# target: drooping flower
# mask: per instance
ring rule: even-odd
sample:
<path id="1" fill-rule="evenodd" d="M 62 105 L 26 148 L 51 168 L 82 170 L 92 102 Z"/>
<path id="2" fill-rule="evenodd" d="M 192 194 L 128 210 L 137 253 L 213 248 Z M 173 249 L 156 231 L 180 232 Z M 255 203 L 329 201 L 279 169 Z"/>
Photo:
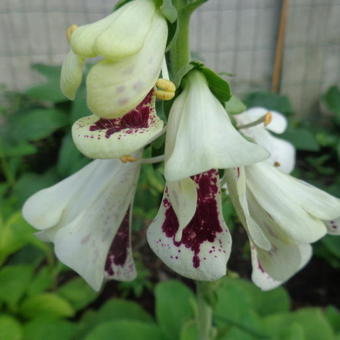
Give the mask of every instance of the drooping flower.
<path id="1" fill-rule="evenodd" d="M 136 0 L 130 2 L 103 19 L 91 24 L 72 29 L 70 33 L 70 43 L 72 49 L 66 58 L 62 68 L 61 81 L 61 89 L 68 98 L 73 99 L 80 84 L 82 75 L 82 66 L 85 59 L 99 56 L 105 58 L 93 66 L 87 78 L 87 100 L 90 110 L 100 118 L 118 118 L 135 108 L 146 96 L 154 86 L 159 76 L 167 39 L 167 26 L 166 21 L 156 10 L 153 0 Z"/>
<path id="2" fill-rule="evenodd" d="M 261 161 L 268 157 L 268 153 L 261 147 L 253 143 L 247 141 L 233 126 L 225 110 L 209 89 L 208 84 L 204 76 L 198 71 L 192 71 L 185 81 L 183 92 L 177 97 L 171 109 L 167 129 L 165 152 L 165 176 L 168 181 L 177 181 L 207 171 L 211 169 L 226 168 L 251 164 L 255 162 Z"/>
<path id="3" fill-rule="evenodd" d="M 311 254 L 310 244 L 324 236 L 327 232 L 325 221 L 335 220 L 340 217 L 340 200 L 304 182 L 284 173 L 266 162 L 261 162 L 250 166 L 227 170 L 226 178 L 230 195 L 242 223 L 246 229 L 252 246 L 253 281 L 263 289 L 270 289 L 287 280 L 307 263 Z"/>
<path id="4" fill-rule="evenodd" d="M 59 260 L 74 270 L 86 280 L 93 289 L 99 290 L 105 278 L 125 281 L 133 280 L 136 275 L 131 249 L 131 233 L 130 229 L 132 204 L 138 177 L 140 165 L 136 163 L 123 164 L 118 160 L 96 160 L 86 166 L 76 173 L 53 186 L 38 192 L 28 199 L 23 208 L 23 217 L 39 231 L 38 235 L 41 239 L 54 243 L 55 252 Z"/>
<path id="5" fill-rule="evenodd" d="M 156 217 L 148 229 L 147 238 L 150 246 L 166 265 L 181 275 L 191 279 L 212 281 L 220 278 L 226 274 L 226 267 L 231 249 L 231 237 L 222 217 L 219 178 L 218 171 L 213 169 L 206 172 L 175 182 L 168 182 L 163 195 L 161 206 Z"/>
<path id="6" fill-rule="evenodd" d="M 106 119 L 100 118 L 95 115 L 88 116 L 81 118 L 72 125 L 72 134 L 73 140 L 78 149 L 85 155 L 90 158 L 100 159 L 111 158 L 119 158 L 125 155 L 128 155 L 142 148 L 160 135 L 163 128 L 163 122 L 157 115 L 155 109 L 155 91 L 151 90 L 141 103 L 134 109 L 129 112 L 122 117 L 110 119 Z"/>
<path id="7" fill-rule="evenodd" d="M 291 143 L 273 136 L 269 131 L 279 134 L 283 133 L 287 127 L 287 120 L 283 115 L 278 112 L 259 107 L 255 107 L 234 116 L 239 125 L 245 126 L 263 117 L 268 113 L 270 118 L 269 123 L 263 122 L 251 127 L 242 129 L 242 133 L 251 138 L 258 144 L 265 148 L 270 154 L 270 156 L 267 161 L 281 170 L 289 174 L 295 168 L 295 148 Z"/>

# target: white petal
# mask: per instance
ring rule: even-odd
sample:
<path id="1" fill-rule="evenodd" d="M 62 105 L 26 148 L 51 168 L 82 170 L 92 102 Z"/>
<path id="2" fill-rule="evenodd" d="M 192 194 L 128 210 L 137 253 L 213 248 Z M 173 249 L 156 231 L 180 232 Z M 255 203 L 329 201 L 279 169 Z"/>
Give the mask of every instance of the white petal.
<path id="1" fill-rule="evenodd" d="M 111 255 L 110 251 L 113 240 L 122 224 L 133 199 L 139 170 L 139 165 L 132 163 L 128 164 L 124 164 L 117 160 L 110 161 L 116 166 L 111 167 L 110 179 L 97 195 L 95 196 L 91 206 L 81 212 L 76 218 L 66 225 L 60 225 L 54 237 L 55 252 L 60 261 L 73 269 L 87 281 L 95 290 L 99 290 L 103 281 L 105 275 L 104 268 L 111 273 L 108 268 L 107 257 Z M 129 279 L 135 277 L 134 268 L 129 266 L 119 273 L 117 278 Z M 99 162 L 109 162 L 107 161 L 96 161 Z M 110 261 L 111 264 L 115 262 Z"/>
<path id="2" fill-rule="evenodd" d="M 214 96 L 211 92 L 205 79 L 198 71 L 193 71 L 190 75 L 186 82 L 184 91 L 176 100 L 170 112 L 167 135 L 165 152 L 166 156 L 165 171 L 165 176 L 168 181 L 176 181 L 208 170 L 212 168 L 227 168 L 250 164 L 263 160 L 268 157 L 268 153 L 262 148 L 248 141 L 242 137 L 232 125 L 228 116 L 223 107 Z"/>
<path id="3" fill-rule="evenodd" d="M 197 205 L 197 192 L 196 183 L 192 179 L 188 178 L 177 182 L 168 182 L 167 185 L 168 195 L 170 203 L 173 208 L 178 220 L 179 226 L 178 230 L 175 236 L 175 241 L 179 243 L 182 238 L 183 229 L 187 226 L 193 217 L 195 213 Z"/>
<path id="4" fill-rule="evenodd" d="M 258 202 L 277 224 L 279 224 L 288 235 L 297 242 L 306 243 L 312 243 L 324 236 L 326 232 L 324 224 L 318 219 L 310 215 L 301 204 L 299 195 L 303 194 L 301 190 L 297 190 L 296 180 L 264 162 L 262 162 L 246 168 L 247 186 Z M 313 201 L 312 195 L 308 195 L 309 200 Z"/>
<path id="5" fill-rule="evenodd" d="M 246 229 L 250 237 L 257 246 L 266 250 L 271 250 L 271 244 L 259 226 L 255 221 L 250 215 L 248 205 L 246 191 L 246 182 L 245 169 L 242 167 L 234 169 L 227 169 L 225 172 L 225 177 L 227 182 L 229 194 L 230 197 L 242 224 Z"/>
<path id="6" fill-rule="evenodd" d="M 111 23 L 107 29 L 98 35 L 95 44 L 95 48 L 96 54 L 109 59 L 118 60 L 136 53 L 142 48 L 146 37 L 150 29 L 152 20 L 155 14 L 155 6 L 152 0 L 139 0 L 137 1 L 133 1 L 118 9 L 119 15 Z"/>
<path id="7" fill-rule="evenodd" d="M 60 82 L 60 87 L 62 92 L 65 96 L 71 100 L 74 100 L 77 91 L 81 83 L 83 72 L 84 60 L 80 57 L 73 53 L 72 49 L 67 55 L 63 63 L 61 71 Z"/>
<path id="8" fill-rule="evenodd" d="M 272 119 L 271 121 L 266 127 L 273 132 L 280 134 L 284 132 L 287 128 L 288 123 L 286 117 L 280 113 L 275 111 L 270 110 L 270 111 L 272 115 Z"/>
<path id="9" fill-rule="evenodd" d="M 154 86 L 159 75 L 166 45 L 167 35 L 167 25 L 165 19 L 158 15 L 155 15 L 151 28 L 146 38 L 143 48 L 136 54 L 125 58 L 117 62 L 112 62 L 104 60 L 96 64 L 91 70 L 87 78 L 87 99 L 88 105 L 91 111 L 98 116 L 104 118 L 116 118 L 125 114 L 137 106 Z"/>
<path id="10" fill-rule="evenodd" d="M 162 131 L 163 127 L 163 121 L 159 119 L 155 111 L 155 97 L 150 93 L 136 108 L 120 118 L 110 119 L 100 119 L 94 115 L 81 118 L 72 125 L 72 134 L 73 140 L 79 151 L 88 157 L 96 159 L 115 158 L 130 154 L 142 148 L 157 138 Z"/>
<path id="11" fill-rule="evenodd" d="M 209 281 L 216 280 L 226 274 L 226 267 L 231 248 L 231 238 L 221 214 L 221 210 L 220 191 L 218 181 L 218 173 L 215 169 L 210 171 L 193 177 L 198 186 L 198 203 L 196 212 L 193 218 L 183 231 L 182 239 L 178 243 L 175 239 L 179 226 L 178 220 L 168 198 L 167 190 L 165 190 L 162 203 L 156 218 L 148 228 L 147 237 L 149 245 L 165 264 L 178 273 L 188 278 L 199 280 L 205 280 Z"/>
<path id="12" fill-rule="evenodd" d="M 328 234 L 335 235 L 340 235 L 340 217 L 329 221 L 326 221 L 326 225 L 328 232 Z"/>

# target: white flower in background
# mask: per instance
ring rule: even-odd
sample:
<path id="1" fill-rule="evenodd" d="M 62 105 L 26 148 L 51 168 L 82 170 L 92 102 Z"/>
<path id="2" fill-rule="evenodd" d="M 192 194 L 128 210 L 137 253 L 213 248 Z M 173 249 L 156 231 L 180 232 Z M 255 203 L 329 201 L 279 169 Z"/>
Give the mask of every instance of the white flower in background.
<path id="1" fill-rule="evenodd" d="M 170 111 L 167 129 L 165 152 L 165 178 L 169 181 L 177 181 L 212 169 L 227 168 L 251 164 L 266 159 L 269 155 L 263 148 L 246 140 L 233 126 L 224 108 L 212 93 L 204 76 L 198 71 L 192 71 L 184 82 L 184 90 L 176 99 Z"/>
<path id="2" fill-rule="evenodd" d="M 39 231 L 38 236 L 43 240 L 53 242 L 56 254 L 59 260 L 74 270 L 86 280 L 93 289 L 99 290 L 104 279 L 133 280 L 136 275 L 131 249 L 131 232 L 130 228 L 132 205 L 140 167 L 137 163 L 124 164 L 117 160 L 96 160 L 86 166 L 76 173 L 51 187 L 37 192 L 27 200 L 23 208 L 23 217 Z"/>
<path id="3" fill-rule="evenodd" d="M 117 158 L 130 154 L 142 148 L 160 135 L 163 128 L 163 122 L 157 115 L 155 111 L 155 91 L 151 90 L 144 100 L 134 109 L 122 117 L 111 119 L 107 119 L 99 118 L 95 115 L 88 116 L 81 118 L 72 125 L 72 134 L 73 140 L 79 151 L 88 157 L 96 159 Z"/>
<path id="4" fill-rule="evenodd" d="M 159 75 L 167 41 L 167 24 L 165 19 L 157 13 L 153 0 L 135 0 L 126 4 L 105 18 L 94 23 L 79 27 L 70 26 L 69 37 L 72 50 L 70 51 L 63 64 L 61 78 L 61 88 L 64 94 L 70 99 L 74 99 L 77 90 L 81 82 L 82 74 L 82 68 L 85 58 L 100 57 L 105 58 L 92 67 L 87 79 L 87 99 L 90 110 L 100 118 L 119 118 L 136 107 L 155 85 Z"/>
<path id="5" fill-rule="evenodd" d="M 270 153 L 270 157 L 267 161 L 284 172 L 289 173 L 295 168 L 295 149 L 292 144 L 284 140 L 274 137 L 269 131 L 279 134 L 283 133 L 287 127 L 287 120 L 283 115 L 278 112 L 259 107 L 255 107 L 234 116 L 239 125 L 247 125 L 259 119 L 269 113 L 271 117 L 271 121 L 267 124 L 263 122 L 251 127 L 242 129 L 241 130 L 243 134 L 253 139 L 258 144 L 265 148 Z"/>
<path id="6" fill-rule="evenodd" d="M 340 200 L 304 182 L 284 173 L 266 162 L 261 162 L 250 166 L 227 170 L 226 178 L 230 195 L 242 223 L 246 229 L 252 246 L 253 281 L 263 289 L 270 289 L 287 280 L 307 263 L 311 255 L 310 243 L 317 241 L 327 233 L 326 221 L 334 221 L 340 217 Z"/>
<path id="7" fill-rule="evenodd" d="M 191 279 L 212 281 L 223 277 L 226 273 L 228 261 L 231 249 L 231 237 L 223 218 L 221 211 L 221 202 L 218 170 L 213 169 L 208 171 L 177 182 L 167 182 L 160 208 L 156 217 L 148 229 L 147 235 L 148 243 L 153 250 L 162 260 L 168 266 L 173 270 L 183 276 Z"/>

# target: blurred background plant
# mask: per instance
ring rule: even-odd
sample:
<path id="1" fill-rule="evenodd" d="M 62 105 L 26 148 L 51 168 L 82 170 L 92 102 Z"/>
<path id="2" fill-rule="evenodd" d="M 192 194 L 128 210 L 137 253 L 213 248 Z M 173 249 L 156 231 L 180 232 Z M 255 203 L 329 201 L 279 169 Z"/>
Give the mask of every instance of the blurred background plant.
<path id="1" fill-rule="evenodd" d="M 186 340 L 197 339 L 194 320 L 196 307 L 191 282 L 180 278 L 169 270 L 150 252 L 145 241 L 145 228 L 156 214 L 163 188 L 162 167 L 156 164 L 143 167 L 134 210 L 133 240 L 138 276 L 135 281 L 127 283 L 109 282 L 100 294 L 93 292 L 84 281 L 56 260 L 50 245 L 39 241 L 34 235 L 33 229 L 21 218 L 20 209 L 25 199 L 38 190 L 51 185 L 76 171 L 89 162 L 74 146 L 70 134 L 70 126 L 76 119 L 89 113 L 85 101 L 85 90 L 81 88 L 75 102 L 66 101 L 59 89 L 59 67 L 37 64 L 32 67 L 46 78 L 44 82 L 23 92 L 15 92 L 1 88 L 0 129 L 0 335 L 0 340 L 85 339 L 151 339 Z M 224 197 L 223 212 L 232 232 L 234 242 L 229 276 L 217 282 L 215 293 L 207 297 L 214 304 L 214 323 L 217 339 L 243 340 L 252 339 L 340 339 L 339 289 L 340 282 L 337 271 L 340 266 L 340 238 L 328 236 L 314 246 L 316 256 L 308 266 L 283 287 L 264 293 L 249 282 L 250 262 L 246 236 L 239 226 L 230 202 Z M 283 137 L 296 145 L 298 162 L 294 175 L 318 186 L 340 197 L 340 92 L 338 87 L 331 87 L 320 99 L 319 111 L 326 112 L 307 119 L 298 119 L 288 98 L 271 93 L 253 92 L 244 96 L 244 103 L 249 107 L 259 106 L 284 113 L 289 121 L 289 128 Z M 152 155 L 159 154 L 162 147 L 162 141 L 149 149 L 145 152 Z"/>

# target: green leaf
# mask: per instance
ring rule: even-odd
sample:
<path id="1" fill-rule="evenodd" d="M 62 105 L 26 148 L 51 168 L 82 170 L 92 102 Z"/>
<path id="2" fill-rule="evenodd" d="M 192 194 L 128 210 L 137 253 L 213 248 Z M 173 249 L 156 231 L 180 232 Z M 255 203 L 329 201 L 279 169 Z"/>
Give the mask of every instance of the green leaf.
<path id="1" fill-rule="evenodd" d="M 340 91 L 338 87 L 336 86 L 331 86 L 327 91 L 322 97 L 322 101 L 326 104 L 327 108 L 335 114 L 335 120 L 337 124 L 340 124 Z"/>
<path id="2" fill-rule="evenodd" d="M 67 115 L 61 111 L 54 109 L 32 109 L 34 110 L 25 111 L 20 114 L 15 115 L 10 122 L 11 134 L 15 140 L 20 141 L 34 141 L 45 138 L 49 136 L 58 129 L 68 125 L 69 121 Z"/>
<path id="3" fill-rule="evenodd" d="M 225 104 L 225 108 L 228 113 L 232 115 L 241 113 L 245 111 L 246 111 L 247 108 L 243 102 L 237 97 L 238 96 L 232 95 L 230 99 Z"/>
<path id="4" fill-rule="evenodd" d="M 277 111 L 284 114 L 289 115 L 293 113 L 293 109 L 289 100 L 288 97 L 269 92 L 254 92 L 247 95 L 244 99 L 245 104 L 248 108 L 257 107 L 263 107 L 269 110 Z"/>
<path id="5" fill-rule="evenodd" d="M 86 87 L 83 85 L 78 89 L 77 94 L 75 99 L 72 103 L 71 114 L 71 122 L 74 123 L 74 122 L 82 117 L 93 114 L 92 113 L 87 106 L 86 97 Z"/>
<path id="6" fill-rule="evenodd" d="M 68 134 L 63 139 L 61 147 L 59 151 L 59 154 L 57 166 L 58 174 L 62 177 L 66 177 L 74 173 L 79 170 L 91 161 L 82 155 L 75 146 L 72 139 L 72 135 Z"/>
<path id="7" fill-rule="evenodd" d="M 122 320 L 128 320 L 144 322 L 148 323 L 152 323 L 153 321 L 150 315 L 140 307 L 137 303 L 130 301 L 116 299 L 107 301 L 95 314 L 93 311 L 88 311 L 81 320 L 79 332 L 77 333 L 77 337 L 81 338 L 96 326 L 103 323 L 108 322 Z"/>
<path id="8" fill-rule="evenodd" d="M 222 78 L 216 73 L 210 69 L 206 67 L 203 67 L 199 69 L 204 75 L 208 81 L 209 87 L 212 92 L 217 98 L 220 102 L 224 103 L 229 101 L 231 97 L 231 90 L 230 86 L 228 82 Z"/>
<path id="9" fill-rule="evenodd" d="M 90 288 L 84 280 L 80 278 L 77 278 L 70 281 L 63 285 L 57 290 L 57 294 L 69 301 L 75 310 L 78 311 L 86 306 L 96 298 L 98 294 Z"/>
<path id="10" fill-rule="evenodd" d="M 33 267 L 21 265 L 15 266 L 7 266 L 1 269 L 0 274 L 0 301 L 8 305 L 9 308 L 14 311 L 17 309 L 17 305 L 19 301 L 23 296 L 32 277 L 33 271 Z"/>
<path id="11" fill-rule="evenodd" d="M 102 324 L 98 326 L 87 336 L 86 336 L 85 340 L 112 340 L 114 335 L 114 339 L 125 340 L 164 340 L 161 330 L 155 325 L 139 322 L 137 321 L 124 320 L 120 321 L 108 322 Z"/>
<path id="12" fill-rule="evenodd" d="M 319 151 L 320 148 L 315 136 L 312 132 L 304 128 L 297 128 L 289 127 L 286 132 L 279 136 L 291 142 L 298 150 L 315 151 Z"/>
<path id="13" fill-rule="evenodd" d="M 43 75 L 46 79 L 48 81 L 42 84 L 32 87 L 26 91 L 27 95 L 34 99 L 44 101 L 50 101 L 56 103 L 68 101 L 62 93 L 60 89 L 59 78 L 60 80 L 60 74 L 61 66 L 51 66 L 40 64 L 33 64 L 32 68 Z"/>
<path id="14" fill-rule="evenodd" d="M 190 289 L 180 282 L 174 281 L 165 281 L 167 282 L 162 282 L 157 285 L 155 290 L 156 306 L 156 316 L 159 324 L 164 333 L 170 340 L 179 338 L 180 336 L 182 325 L 187 321 L 193 317 L 193 313 L 191 303 L 191 301 L 195 301 L 194 295 Z"/>
<path id="15" fill-rule="evenodd" d="M 173 4 L 172 0 L 163 0 L 160 9 L 161 12 L 164 16 L 170 23 L 174 23 L 176 21 L 177 17 L 177 10 L 175 6 Z"/>
<path id="16" fill-rule="evenodd" d="M 184 324 L 181 330 L 180 336 L 180 340 L 197 340 L 198 338 L 198 330 L 196 326 L 196 322 L 194 321 L 189 321 Z"/>
<path id="17" fill-rule="evenodd" d="M 4 142 L 0 137 L 0 153 L 1 157 L 20 157 L 33 154 L 37 152 L 37 148 L 30 144 L 25 142 L 17 144 L 13 144 L 9 145 L 8 143 L 4 143 Z"/>
<path id="18" fill-rule="evenodd" d="M 52 169 L 43 174 L 30 173 L 28 172 L 23 174 L 20 178 L 16 183 L 13 189 L 16 196 L 18 200 L 19 204 L 21 204 L 29 197 L 36 192 L 40 190 L 48 187 L 56 183 L 59 179 L 54 169 Z"/>
<path id="19" fill-rule="evenodd" d="M 76 330 L 76 325 L 70 322 L 63 320 L 59 320 L 53 319 L 46 317 L 38 317 L 27 323 L 24 328 L 25 339 L 30 340 L 69 340 L 74 339 L 74 334 Z"/>
<path id="20" fill-rule="evenodd" d="M 23 333 L 22 328 L 20 324 L 17 320 L 10 316 L 6 315 L 0 315 L 0 339 L 5 340 L 21 340 L 23 336 Z"/>
<path id="21" fill-rule="evenodd" d="M 52 287 L 54 283 L 55 279 L 54 275 L 49 267 L 46 266 L 41 268 L 41 269 L 34 277 L 28 288 L 27 293 L 28 297 L 29 296 L 37 295 Z"/>
<path id="22" fill-rule="evenodd" d="M 182 80 L 185 76 L 187 74 L 194 68 L 194 65 L 190 64 L 187 64 L 178 70 L 174 77 L 174 82 L 177 88 L 181 85 Z"/>
<path id="23" fill-rule="evenodd" d="M 73 316 L 75 312 L 69 303 L 64 299 L 55 294 L 49 293 L 43 293 L 38 295 L 32 296 L 25 299 L 20 307 L 20 314 L 27 318 L 33 318 L 39 316 L 67 317 Z"/>
<path id="24" fill-rule="evenodd" d="M 325 309 L 324 314 L 329 323 L 332 327 L 335 332 L 340 332 L 340 311 L 336 308 L 332 306 L 329 306 Z"/>
<path id="25" fill-rule="evenodd" d="M 333 255 L 339 259 L 340 259 L 340 238 L 335 236 L 329 235 L 328 235 L 322 239 L 322 243 Z"/>

